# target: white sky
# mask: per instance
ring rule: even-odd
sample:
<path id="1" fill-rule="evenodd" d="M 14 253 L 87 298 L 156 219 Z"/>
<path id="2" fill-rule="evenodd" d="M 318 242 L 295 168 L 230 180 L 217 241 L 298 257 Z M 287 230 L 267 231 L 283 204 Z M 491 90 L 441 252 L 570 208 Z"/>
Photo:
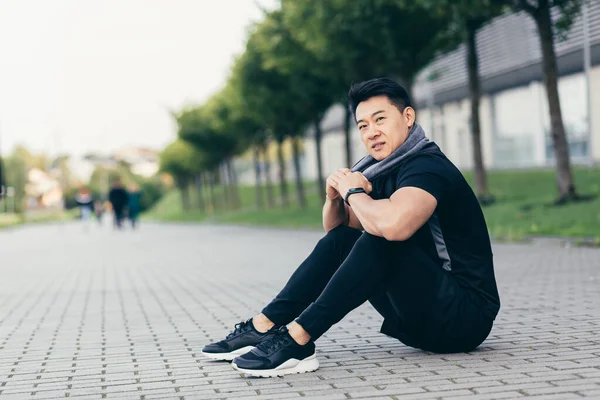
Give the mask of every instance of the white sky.
<path id="1" fill-rule="evenodd" d="M 148 146 L 159 149 L 175 138 L 176 128 L 168 112 L 190 103 L 201 103 L 224 84 L 234 57 L 243 51 L 247 28 L 251 22 L 260 19 L 261 12 L 255 0 L 0 0 L 0 146 L 3 154 L 9 153 L 16 144 L 24 144 L 33 151 L 64 152 L 80 155 L 88 151 L 108 152 L 127 146 Z M 272 8 L 277 0 L 259 0 L 258 4 Z"/>

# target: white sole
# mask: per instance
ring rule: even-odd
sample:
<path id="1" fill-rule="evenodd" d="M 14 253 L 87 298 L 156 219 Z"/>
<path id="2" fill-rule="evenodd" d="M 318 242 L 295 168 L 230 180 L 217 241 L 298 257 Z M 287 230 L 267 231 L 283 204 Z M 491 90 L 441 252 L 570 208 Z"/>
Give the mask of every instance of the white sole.
<path id="1" fill-rule="evenodd" d="M 254 370 L 239 368 L 233 361 L 232 367 L 236 370 L 250 376 L 261 377 L 275 377 L 293 374 L 303 373 L 316 371 L 319 367 L 319 362 L 316 357 L 316 353 L 305 359 L 300 361 L 296 359 L 290 359 L 274 369 L 268 370 Z"/>
<path id="2" fill-rule="evenodd" d="M 251 351 L 256 347 L 253 346 L 247 346 L 234 351 L 227 353 L 208 353 L 201 351 L 201 354 L 208 358 L 216 360 L 228 361 L 232 361 L 236 357 L 247 353 Z"/>

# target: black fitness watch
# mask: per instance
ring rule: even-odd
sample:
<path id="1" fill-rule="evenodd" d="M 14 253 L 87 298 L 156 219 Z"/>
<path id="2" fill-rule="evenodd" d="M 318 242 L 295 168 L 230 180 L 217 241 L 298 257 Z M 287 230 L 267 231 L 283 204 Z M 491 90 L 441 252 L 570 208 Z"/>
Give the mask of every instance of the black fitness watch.
<path id="1" fill-rule="evenodd" d="M 348 190 L 345 196 L 344 201 L 349 207 L 350 205 L 348 199 L 350 195 L 358 193 L 366 193 L 365 189 L 364 189 L 360 187 L 356 188 L 352 188 Z"/>

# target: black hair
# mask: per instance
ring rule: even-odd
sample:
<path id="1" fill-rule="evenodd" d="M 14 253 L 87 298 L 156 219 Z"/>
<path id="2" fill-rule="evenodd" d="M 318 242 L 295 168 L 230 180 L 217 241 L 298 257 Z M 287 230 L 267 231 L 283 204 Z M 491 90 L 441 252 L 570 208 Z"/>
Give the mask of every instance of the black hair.
<path id="1" fill-rule="evenodd" d="M 347 96 L 349 107 L 356 121 L 356 110 L 359 103 L 367 100 L 373 97 L 383 95 L 387 97 L 393 105 L 395 105 L 402 113 L 406 107 L 412 107 L 410 98 L 405 88 L 390 78 L 382 77 L 384 78 L 376 78 L 363 82 L 352 84 Z"/>

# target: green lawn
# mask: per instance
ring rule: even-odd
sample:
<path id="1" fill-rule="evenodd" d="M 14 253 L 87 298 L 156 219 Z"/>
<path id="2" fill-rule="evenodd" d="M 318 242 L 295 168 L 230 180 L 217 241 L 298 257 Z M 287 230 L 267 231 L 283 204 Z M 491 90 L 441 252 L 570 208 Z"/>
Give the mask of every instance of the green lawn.
<path id="1" fill-rule="evenodd" d="M 556 195 L 554 170 L 490 171 L 488 178 L 492 194 L 497 198 L 494 205 L 483 207 L 490 232 L 494 238 L 512 240 L 531 235 L 540 236 L 544 235 L 595 238 L 600 242 L 600 169 L 575 168 L 574 172 L 577 188 L 580 194 L 594 196 L 592 200 L 558 206 L 551 205 Z M 308 205 L 306 210 L 299 209 L 296 205 L 294 187 L 289 185 L 289 194 L 292 205 L 286 210 L 279 206 L 266 210 L 258 211 L 255 206 L 255 191 L 253 187 L 241 187 L 240 192 L 242 203 L 241 209 L 234 211 L 218 211 L 209 215 L 198 212 L 183 213 L 179 195 L 176 191 L 169 193 L 144 217 L 148 219 L 174 221 L 206 221 L 231 224 L 263 225 L 296 228 L 303 227 L 320 229 L 321 225 L 321 205 L 315 183 L 307 183 Z M 466 174 L 467 181 L 471 182 L 472 174 Z M 280 191 L 275 188 L 276 196 Z"/>
<path id="2" fill-rule="evenodd" d="M 17 214 L 7 213 L 0 213 L 0 228 L 4 228 L 20 224 L 21 223 L 21 219 Z"/>
<path id="3" fill-rule="evenodd" d="M 78 214 L 78 210 L 74 209 L 73 210 L 59 211 L 44 211 L 28 212 L 23 216 L 16 214 L 0 213 L 0 229 L 28 223 L 38 223 L 60 221 L 74 219 Z"/>

